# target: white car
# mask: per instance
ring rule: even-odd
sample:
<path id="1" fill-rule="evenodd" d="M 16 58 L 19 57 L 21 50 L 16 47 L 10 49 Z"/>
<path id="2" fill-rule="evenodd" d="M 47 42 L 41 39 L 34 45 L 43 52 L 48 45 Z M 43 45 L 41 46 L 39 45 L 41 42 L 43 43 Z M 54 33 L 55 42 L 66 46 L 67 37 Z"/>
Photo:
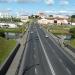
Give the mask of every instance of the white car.
<path id="1" fill-rule="evenodd" d="M 33 31 L 30 32 L 33 33 Z"/>
<path id="2" fill-rule="evenodd" d="M 48 38 L 48 37 L 47 33 L 45 37 Z"/>

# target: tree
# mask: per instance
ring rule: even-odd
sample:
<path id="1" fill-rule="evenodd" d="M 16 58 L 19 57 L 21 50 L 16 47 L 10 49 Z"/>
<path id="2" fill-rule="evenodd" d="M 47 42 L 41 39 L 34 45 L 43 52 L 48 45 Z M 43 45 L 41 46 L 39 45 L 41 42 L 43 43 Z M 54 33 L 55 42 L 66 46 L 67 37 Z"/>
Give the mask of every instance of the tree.
<path id="1" fill-rule="evenodd" d="M 28 17 L 30 18 L 28 19 L 33 19 L 34 17 L 34 15 L 32 15 Z"/>
<path id="2" fill-rule="evenodd" d="M 20 18 L 12 17 L 8 17 L 10 18 L 2 17 L 4 18 L 0 18 L 0 21 L 3 22 L 21 22 L 21 19 Z"/>
<path id="3" fill-rule="evenodd" d="M 2 37 L 6 37 L 5 36 L 4 32 L 0 32 L 0 36 Z"/>
<path id="4" fill-rule="evenodd" d="M 72 15 L 70 20 L 72 21 L 70 22 L 75 22 L 75 15 Z"/>
<path id="5" fill-rule="evenodd" d="M 53 17 L 53 15 L 49 15 L 49 17 Z"/>
<path id="6" fill-rule="evenodd" d="M 12 17 L 11 21 L 12 20 L 14 22 L 21 22 L 21 19 L 19 18 Z"/>
<path id="7" fill-rule="evenodd" d="M 75 18 L 75 15 L 72 15 L 71 18 Z"/>
<path id="8" fill-rule="evenodd" d="M 74 37 L 75 39 L 75 27 L 73 28 L 71 28 L 69 32 L 71 33 L 73 39 Z"/>

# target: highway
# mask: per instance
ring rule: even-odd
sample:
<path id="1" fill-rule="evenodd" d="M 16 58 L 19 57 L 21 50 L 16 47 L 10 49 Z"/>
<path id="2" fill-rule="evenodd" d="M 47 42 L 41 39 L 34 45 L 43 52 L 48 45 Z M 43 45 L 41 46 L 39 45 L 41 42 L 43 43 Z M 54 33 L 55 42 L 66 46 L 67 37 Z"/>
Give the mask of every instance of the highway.
<path id="1" fill-rule="evenodd" d="M 26 54 L 24 58 L 23 56 L 24 60 L 23 62 L 24 63 L 20 64 L 24 66 L 21 68 L 23 72 L 19 74 L 22 75 L 75 75 L 75 64 L 68 58 L 66 54 L 62 52 L 63 48 L 62 48 L 55 42 L 54 41 L 51 36 L 47 37 L 46 36 L 47 33 L 45 32 L 44 31 L 39 25 L 40 24 L 34 23 L 35 24 L 31 25 L 29 32 L 29 37 L 27 43 L 26 53 L 24 54 Z"/>

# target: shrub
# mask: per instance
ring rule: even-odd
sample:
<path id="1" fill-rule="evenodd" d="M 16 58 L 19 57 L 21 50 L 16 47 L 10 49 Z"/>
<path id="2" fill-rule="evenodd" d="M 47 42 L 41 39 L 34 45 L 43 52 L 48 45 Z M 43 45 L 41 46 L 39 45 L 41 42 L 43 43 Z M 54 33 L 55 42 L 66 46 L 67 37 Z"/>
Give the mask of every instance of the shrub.
<path id="1" fill-rule="evenodd" d="M 6 37 L 5 36 L 4 32 L 0 32 L 0 36 L 2 37 Z"/>
<path id="2" fill-rule="evenodd" d="M 73 39 L 74 37 L 75 39 L 75 27 L 73 28 L 71 28 L 69 32 L 71 33 Z"/>

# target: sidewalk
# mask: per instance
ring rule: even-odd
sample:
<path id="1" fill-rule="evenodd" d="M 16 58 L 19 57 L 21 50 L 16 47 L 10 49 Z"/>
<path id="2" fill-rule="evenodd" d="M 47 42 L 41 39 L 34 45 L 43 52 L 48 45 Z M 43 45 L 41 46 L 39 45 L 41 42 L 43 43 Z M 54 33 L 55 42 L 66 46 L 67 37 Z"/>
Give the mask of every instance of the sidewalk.
<path id="1" fill-rule="evenodd" d="M 25 44 L 28 32 L 29 31 L 27 31 L 22 38 L 17 39 L 17 40 L 21 45 L 13 61 L 11 65 L 10 66 L 10 67 L 7 72 L 6 75 L 15 75 L 17 69 L 21 58 L 21 56 L 23 52 L 24 48 L 24 44 Z"/>

